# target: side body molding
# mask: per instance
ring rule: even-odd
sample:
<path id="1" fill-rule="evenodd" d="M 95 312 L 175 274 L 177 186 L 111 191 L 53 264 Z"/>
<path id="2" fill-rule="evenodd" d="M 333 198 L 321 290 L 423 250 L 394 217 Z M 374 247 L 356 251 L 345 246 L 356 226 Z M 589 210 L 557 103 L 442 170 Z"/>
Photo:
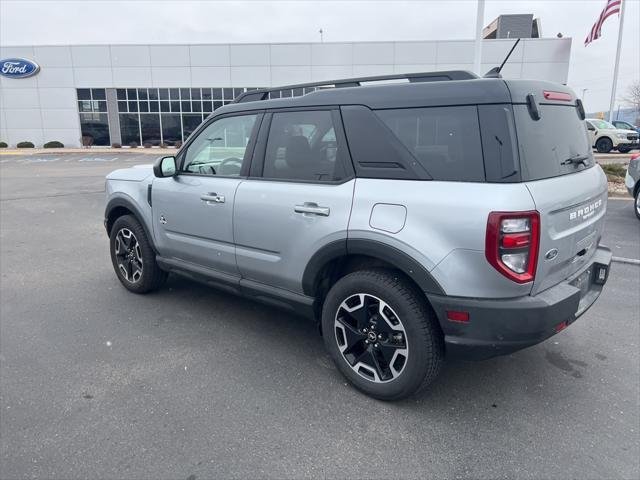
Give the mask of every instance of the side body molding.
<path id="1" fill-rule="evenodd" d="M 340 257 L 348 255 L 364 255 L 384 261 L 395 266 L 409 277 L 426 293 L 444 295 L 444 291 L 438 283 L 426 269 L 410 256 L 398 249 L 378 241 L 366 239 L 346 239 L 329 243 L 322 248 L 310 259 L 303 276 L 302 285 L 304 293 L 310 296 L 314 296 L 315 281 L 318 274 L 327 263 Z"/>

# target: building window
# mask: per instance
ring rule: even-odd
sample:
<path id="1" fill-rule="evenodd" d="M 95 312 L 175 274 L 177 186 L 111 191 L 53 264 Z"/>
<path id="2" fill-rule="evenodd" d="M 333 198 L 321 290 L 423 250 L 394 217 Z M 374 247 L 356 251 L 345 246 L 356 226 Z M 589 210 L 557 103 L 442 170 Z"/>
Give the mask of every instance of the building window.
<path id="1" fill-rule="evenodd" d="M 183 142 L 200 124 L 210 114 L 217 109 L 232 102 L 235 97 L 246 91 L 256 89 L 252 88 L 124 88 L 116 89 L 116 94 L 120 125 L 122 145 L 128 145 L 134 142 L 139 145 L 150 144 L 155 146 L 162 144 L 173 145 L 177 142 Z M 103 88 L 103 95 L 93 96 L 89 89 L 83 89 L 82 96 L 78 89 L 79 112 L 106 112 L 106 103 Z"/>
<path id="2" fill-rule="evenodd" d="M 87 145 L 106 146 L 110 145 L 109 125 L 107 112 L 106 89 L 77 89 L 78 107 L 81 129 L 82 141 L 83 145 Z"/>

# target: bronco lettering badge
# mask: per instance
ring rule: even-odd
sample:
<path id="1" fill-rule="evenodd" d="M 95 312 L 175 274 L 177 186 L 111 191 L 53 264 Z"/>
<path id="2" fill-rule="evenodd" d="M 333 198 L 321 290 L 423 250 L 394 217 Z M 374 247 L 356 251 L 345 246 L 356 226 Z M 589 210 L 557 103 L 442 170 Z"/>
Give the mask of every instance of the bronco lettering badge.
<path id="1" fill-rule="evenodd" d="M 585 220 L 589 218 L 594 215 L 596 210 L 601 207 L 602 203 L 602 198 L 595 202 L 576 210 L 569 213 L 570 220 L 574 220 L 578 218 Z"/>

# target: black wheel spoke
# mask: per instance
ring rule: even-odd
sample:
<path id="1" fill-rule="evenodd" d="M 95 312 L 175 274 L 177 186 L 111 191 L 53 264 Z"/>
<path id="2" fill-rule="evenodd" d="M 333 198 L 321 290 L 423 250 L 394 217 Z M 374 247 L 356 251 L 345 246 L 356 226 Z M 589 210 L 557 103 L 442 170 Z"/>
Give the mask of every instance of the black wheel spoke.
<path id="1" fill-rule="evenodd" d="M 372 346 L 363 351 L 361 355 L 357 358 L 356 363 L 360 362 L 375 370 L 379 379 L 386 379 L 387 375 L 383 366 L 377 357 Z"/>

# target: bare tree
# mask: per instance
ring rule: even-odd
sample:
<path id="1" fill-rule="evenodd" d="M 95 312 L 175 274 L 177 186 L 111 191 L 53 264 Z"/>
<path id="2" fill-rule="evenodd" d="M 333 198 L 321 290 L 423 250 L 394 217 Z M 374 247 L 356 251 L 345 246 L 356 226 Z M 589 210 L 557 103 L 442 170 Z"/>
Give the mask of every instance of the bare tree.
<path id="1" fill-rule="evenodd" d="M 627 103 L 631 104 L 636 111 L 640 111 L 640 81 L 636 81 L 629 86 L 623 99 Z"/>

